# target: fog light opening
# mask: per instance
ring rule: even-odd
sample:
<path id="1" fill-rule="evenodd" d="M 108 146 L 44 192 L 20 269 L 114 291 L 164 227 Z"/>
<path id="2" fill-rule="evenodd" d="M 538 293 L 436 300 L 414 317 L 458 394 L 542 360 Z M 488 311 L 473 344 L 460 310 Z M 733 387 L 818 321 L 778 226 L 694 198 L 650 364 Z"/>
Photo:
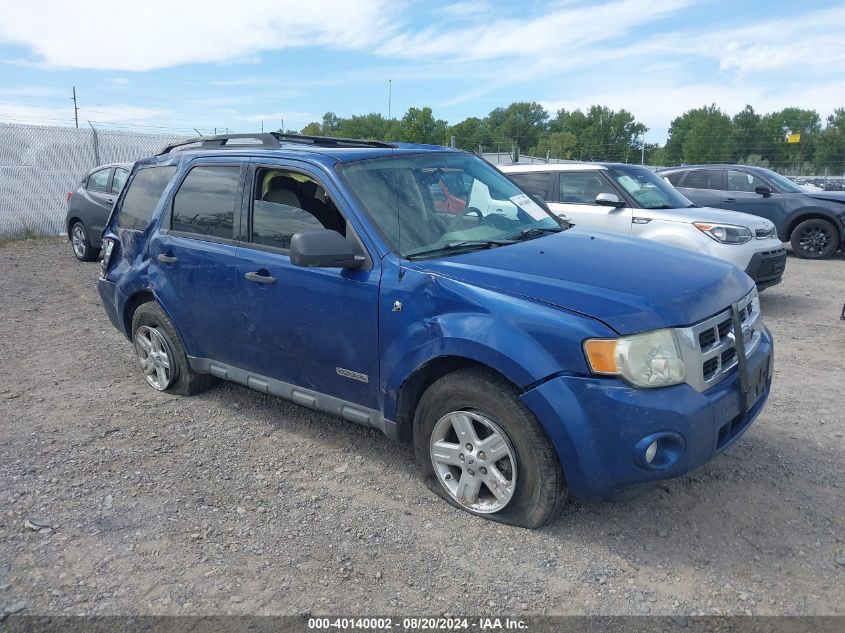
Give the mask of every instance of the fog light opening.
<path id="1" fill-rule="evenodd" d="M 645 452 L 645 460 L 648 464 L 652 464 L 652 463 L 657 452 L 658 445 L 658 441 L 656 439 L 648 446 Z"/>

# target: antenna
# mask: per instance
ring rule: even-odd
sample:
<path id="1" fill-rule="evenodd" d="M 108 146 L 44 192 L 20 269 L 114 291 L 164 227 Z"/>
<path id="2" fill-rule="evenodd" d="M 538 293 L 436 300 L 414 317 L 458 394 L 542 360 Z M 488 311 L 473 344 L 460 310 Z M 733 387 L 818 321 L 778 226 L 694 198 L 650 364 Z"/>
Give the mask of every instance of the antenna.
<path id="1" fill-rule="evenodd" d="M 389 83 L 388 106 L 388 119 L 389 121 L 392 117 L 392 79 L 389 79 Z"/>

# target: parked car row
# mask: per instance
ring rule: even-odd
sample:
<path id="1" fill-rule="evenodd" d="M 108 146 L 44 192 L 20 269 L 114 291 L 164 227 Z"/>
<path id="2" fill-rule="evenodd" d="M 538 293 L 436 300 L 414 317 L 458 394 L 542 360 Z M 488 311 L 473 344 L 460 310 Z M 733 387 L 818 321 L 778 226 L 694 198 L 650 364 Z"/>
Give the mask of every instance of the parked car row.
<path id="1" fill-rule="evenodd" d="M 665 169 L 658 172 L 689 199 L 700 205 L 715 206 L 763 217 L 773 222 L 782 241 L 791 243 L 794 253 L 799 257 L 811 259 L 823 259 L 831 256 L 845 244 L 845 192 L 825 191 L 809 193 L 787 178 L 765 168 L 739 165 L 690 165 L 682 167 Z"/>
<path id="2" fill-rule="evenodd" d="M 123 190 L 115 194 L 116 165 L 89 173 L 69 202 L 68 231 L 83 226 L 86 248 L 97 248 L 96 222 L 77 210 L 104 186 L 117 200 L 103 217 L 102 268 L 98 289 L 109 320 L 130 341 L 145 380 L 153 389 L 190 396 L 210 387 L 215 379 L 230 380 L 381 431 L 398 441 L 413 443 L 417 464 L 432 490 L 453 505 L 476 515 L 533 528 L 556 516 L 568 496 L 597 497 L 627 493 L 688 472 L 729 448 L 763 409 L 771 386 L 773 341 L 762 320 L 755 282 L 733 263 L 754 274 L 761 286 L 777 282 L 784 255 L 770 221 L 694 207 L 660 178 L 638 169 L 609 164 L 550 171 L 539 190 L 539 171 L 505 175 L 475 155 L 440 147 L 294 135 L 258 134 L 198 138 L 135 163 Z M 690 244 L 683 249 L 660 243 L 659 235 Z"/>
<path id="3" fill-rule="evenodd" d="M 565 216 L 578 225 L 647 239 L 720 258 L 732 263 L 747 273 L 761 289 L 781 282 L 786 262 L 786 253 L 771 221 L 756 216 L 699 206 L 691 202 L 649 169 L 635 165 L 606 163 L 562 163 L 553 164 L 502 166 L 501 170 L 525 190 L 545 200 L 554 212 Z"/>

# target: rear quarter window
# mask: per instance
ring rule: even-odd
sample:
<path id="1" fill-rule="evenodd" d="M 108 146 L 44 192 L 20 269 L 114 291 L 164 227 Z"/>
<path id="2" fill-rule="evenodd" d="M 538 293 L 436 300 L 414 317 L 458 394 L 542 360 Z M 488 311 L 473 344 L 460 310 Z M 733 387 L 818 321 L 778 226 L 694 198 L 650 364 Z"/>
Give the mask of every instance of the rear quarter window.
<path id="1" fill-rule="evenodd" d="M 145 230 L 150 224 L 154 211 L 163 192 L 177 170 L 175 166 L 162 166 L 141 169 L 133 177 L 126 192 L 119 212 L 117 226 L 121 228 L 136 230 Z"/>
<path id="2" fill-rule="evenodd" d="M 682 186 L 686 188 L 720 190 L 722 186 L 721 180 L 722 170 L 695 170 L 688 173 L 683 182 Z"/>
<path id="3" fill-rule="evenodd" d="M 668 174 L 664 176 L 669 183 L 674 186 L 678 186 L 679 183 L 685 172 L 676 172 Z"/>
<path id="4" fill-rule="evenodd" d="M 539 196 L 546 201 L 551 201 L 552 175 L 550 172 L 526 172 L 522 173 L 511 173 L 507 174 L 519 187 L 531 195 Z"/>

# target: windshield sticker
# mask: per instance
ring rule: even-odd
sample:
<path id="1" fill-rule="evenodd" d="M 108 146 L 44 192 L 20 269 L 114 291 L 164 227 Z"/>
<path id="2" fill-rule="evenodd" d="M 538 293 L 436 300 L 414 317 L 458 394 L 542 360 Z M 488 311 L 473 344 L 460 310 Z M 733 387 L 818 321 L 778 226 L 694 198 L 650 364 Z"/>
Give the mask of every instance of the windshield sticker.
<path id="1" fill-rule="evenodd" d="M 549 217 L 545 211 L 526 194 L 520 194 L 509 198 L 511 202 L 526 212 L 537 221 Z"/>

